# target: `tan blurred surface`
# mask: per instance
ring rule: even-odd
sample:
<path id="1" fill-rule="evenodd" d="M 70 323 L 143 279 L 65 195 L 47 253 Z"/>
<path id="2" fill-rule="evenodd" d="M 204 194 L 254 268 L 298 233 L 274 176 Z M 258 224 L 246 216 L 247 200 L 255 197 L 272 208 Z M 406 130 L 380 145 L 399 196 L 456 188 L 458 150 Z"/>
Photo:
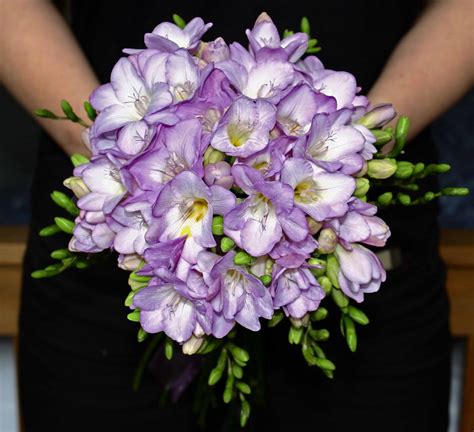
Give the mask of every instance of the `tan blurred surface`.
<path id="1" fill-rule="evenodd" d="M 464 387 L 463 432 L 471 432 L 474 428 L 474 230 L 443 230 L 441 244 L 441 254 L 448 268 L 447 285 L 451 303 L 451 329 L 455 336 L 467 337 L 467 354 Z M 21 268 L 28 228 L 21 226 L 0 226 L 0 336 L 16 338 L 18 331 L 18 317 L 21 282 Z"/>

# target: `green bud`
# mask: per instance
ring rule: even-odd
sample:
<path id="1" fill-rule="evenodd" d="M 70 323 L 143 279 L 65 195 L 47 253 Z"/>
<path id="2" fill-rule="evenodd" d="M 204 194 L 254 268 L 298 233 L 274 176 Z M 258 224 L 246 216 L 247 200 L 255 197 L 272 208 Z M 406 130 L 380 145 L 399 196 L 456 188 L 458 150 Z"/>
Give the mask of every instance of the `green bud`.
<path id="1" fill-rule="evenodd" d="M 224 403 L 228 403 L 232 400 L 233 394 L 233 390 L 235 379 L 232 373 L 228 373 L 223 396 Z"/>
<path id="2" fill-rule="evenodd" d="M 339 263 L 335 255 L 330 255 L 327 257 L 327 261 L 326 274 L 329 279 L 331 283 L 334 287 L 339 288 L 339 283 L 338 279 L 340 268 Z"/>
<path id="3" fill-rule="evenodd" d="M 173 356 L 173 350 L 174 352 L 173 344 L 172 340 L 169 338 L 167 338 L 165 342 L 165 357 L 169 360 L 171 360 Z"/>
<path id="4" fill-rule="evenodd" d="M 127 315 L 127 319 L 133 322 L 139 322 L 140 320 L 140 311 L 139 309 L 135 309 L 135 310 Z"/>
<path id="5" fill-rule="evenodd" d="M 61 260 L 62 260 L 71 256 L 72 255 L 71 252 L 67 249 L 60 249 L 53 251 L 50 256 L 54 259 Z"/>
<path id="6" fill-rule="evenodd" d="M 409 195 L 402 193 L 397 193 L 397 199 L 400 203 L 401 204 L 406 206 L 411 204 L 411 198 Z"/>
<path id="7" fill-rule="evenodd" d="M 245 265 L 250 264 L 253 260 L 253 258 L 245 252 L 244 251 L 240 251 L 236 253 L 234 257 L 234 263 L 237 265 Z"/>
<path id="8" fill-rule="evenodd" d="M 212 386 L 218 383 L 222 377 L 223 373 L 223 369 L 221 369 L 217 367 L 215 367 L 215 368 L 211 370 L 208 380 L 208 385 L 211 386 Z"/>
<path id="9" fill-rule="evenodd" d="M 386 130 L 376 129 L 372 129 L 371 131 L 374 136 L 375 136 L 376 140 L 374 144 L 377 146 L 381 146 L 386 144 L 391 141 L 392 137 L 392 133 L 389 131 L 385 129 Z"/>
<path id="10" fill-rule="evenodd" d="M 414 164 L 410 162 L 406 161 L 398 161 L 397 164 L 397 169 L 394 176 L 398 179 L 406 179 L 412 176 L 412 175 L 414 171 Z"/>
<path id="11" fill-rule="evenodd" d="M 421 162 L 415 164 L 413 175 L 416 176 L 417 176 L 423 172 L 425 168 L 425 164 Z"/>
<path id="12" fill-rule="evenodd" d="M 51 225 L 41 229 L 39 232 L 39 236 L 43 237 L 47 237 L 55 234 L 61 232 L 61 229 L 56 225 Z"/>
<path id="13" fill-rule="evenodd" d="M 280 323 L 284 317 L 284 315 L 282 311 L 275 311 L 272 317 L 268 322 L 268 327 L 274 327 Z"/>
<path id="14" fill-rule="evenodd" d="M 145 287 L 148 285 L 148 282 L 141 282 L 135 281 L 129 278 L 128 283 L 130 287 L 133 291 L 136 291 Z"/>
<path id="15" fill-rule="evenodd" d="M 336 368 L 333 362 L 327 359 L 323 358 L 316 358 L 315 365 L 322 369 L 328 370 L 330 371 L 334 371 Z"/>
<path id="16" fill-rule="evenodd" d="M 295 33 L 293 31 L 286 29 L 285 29 L 283 33 L 283 38 L 285 38 L 289 36 L 291 36 Z"/>
<path id="17" fill-rule="evenodd" d="M 231 239 L 227 237 L 223 237 L 221 240 L 220 245 L 221 250 L 225 253 L 234 248 L 235 246 L 235 242 Z"/>
<path id="18" fill-rule="evenodd" d="M 369 322 L 369 320 L 367 316 L 364 312 L 357 308 L 351 305 L 349 305 L 348 309 L 348 313 L 351 318 L 356 322 L 359 324 L 363 325 L 367 325 Z"/>
<path id="19" fill-rule="evenodd" d="M 295 328 L 294 326 L 291 326 L 289 331 L 288 340 L 290 344 L 294 344 L 296 345 L 300 344 L 302 337 L 303 337 L 304 329 L 303 327 L 299 328 Z"/>
<path id="20" fill-rule="evenodd" d="M 251 411 L 250 405 L 248 401 L 241 397 L 241 402 L 240 421 L 240 425 L 242 429 L 246 426 L 248 419 L 250 415 L 250 409 Z"/>
<path id="21" fill-rule="evenodd" d="M 74 216 L 78 216 L 79 214 L 79 210 L 70 197 L 69 197 L 65 194 L 59 191 L 53 191 L 50 195 L 53 201 L 60 207 L 64 209 Z"/>
<path id="22" fill-rule="evenodd" d="M 92 121 L 93 121 L 96 119 L 97 115 L 96 111 L 88 101 L 83 102 L 84 110 L 85 110 L 89 119 Z"/>
<path id="23" fill-rule="evenodd" d="M 330 280 L 327 276 L 322 276 L 317 278 L 318 282 L 323 289 L 326 294 L 328 294 L 331 292 L 332 288 L 332 284 Z"/>
<path id="24" fill-rule="evenodd" d="M 312 312 L 310 316 L 312 321 L 320 321 L 325 319 L 328 315 L 328 311 L 327 309 L 323 307 L 319 307 L 318 309 Z"/>
<path id="25" fill-rule="evenodd" d="M 269 286 L 272 282 L 272 277 L 270 275 L 264 274 L 266 275 L 263 275 L 259 278 L 262 282 L 264 286 Z"/>
<path id="26" fill-rule="evenodd" d="M 61 118 L 49 110 L 45 109 L 38 109 L 34 111 L 34 114 L 39 117 L 44 118 L 50 119 L 54 119 L 56 120 Z"/>
<path id="27" fill-rule="evenodd" d="M 407 141 L 409 126 L 410 128 L 410 122 L 407 116 L 400 116 L 397 123 L 395 130 L 395 145 L 391 151 L 388 155 L 388 157 L 397 157 L 402 151 Z"/>
<path id="28" fill-rule="evenodd" d="M 336 232 L 331 228 L 324 228 L 319 232 L 318 241 L 318 251 L 322 254 L 328 254 L 333 253 L 336 247 L 338 242 L 338 238 Z"/>
<path id="29" fill-rule="evenodd" d="M 375 179 L 385 179 L 391 177 L 396 171 L 397 167 L 397 163 L 395 159 L 383 158 L 385 159 L 373 159 L 368 162 L 368 176 Z"/>
<path id="30" fill-rule="evenodd" d="M 335 289 L 331 290 L 331 296 L 336 305 L 340 308 L 344 308 L 348 306 L 349 304 L 349 300 L 345 294 L 341 291 L 338 289 Z"/>
<path id="31" fill-rule="evenodd" d="M 389 192 L 386 192 L 378 196 L 377 201 L 377 203 L 381 206 L 388 206 L 392 201 L 393 197 L 393 193 Z"/>
<path id="32" fill-rule="evenodd" d="M 151 276 L 141 275 L 138 274 L 134 271 L 129 274 L 129 279 L 133 281 L 140 282 L 145 283 L 143 282 L 148 282 L 151 280 Z"/>
<path id="33" fill-rule="evenodd" d="M 206 165 L 216 163 L 224 160 L 226 155 L 218 150 L 217 150 L 210 146 L 209 146 L 205 152 L 204 154 L 203 161 L 204 165 Z"/>
<path id="34" fill-rule="evenodd" d="M 318 258 L 311 258 L 306 262 L 311 266 L 316 266 L 314 267 L 310 267 L 309 269 L 314 276 L 319 277 L 324 275 L 326 271 L 326 261 Z"/>
<path id="35" fill-rule="evenodd" d="M 81 165 L 89 163 L 90 161 L 87 157 L 83 155 L 78 153 L 75 153 L 70 156 L 71 161 L 75 168 Z"/>
<path id="36" fill-rule="evenodd" d="M 312 48 L 308 48 L 306 51 L 306 53 L 311 54 L 317 53 L 317 52 L 321 51 L 321 47 L 314 47 Z"/>
<path id="37" fill-rule="evenodd" d="M 316 46 L 318 42 L 318 40 L 314 38 L 308 40 L 308 48 L 312 48 Z"/>
<path id="38" fill-rule="evenodd" d="M 55 223 L 61 230 L 62 231 L 68 234 L 73 234 L 74 228 L 75 226 L 74 222 L 68 219 L 60 217 L 55 217 L 54 219 Z"/>
<path id="39" fill-rule="evenodd" d="M 318 358 L 326 358 L 326 356 L 324 352 L 320 346 L 315 342 L 311 342 L 313 343 L 311 345 L 315 354 Z"/>
<path id="40" fill-rule="evenodd" d="M 74 122 L 79 122 L 80 118 L 76 115 L 71 106 L 69 102 L 65 100 L 62 100 L 61 103 L 61 107 L 64 113 L 68 119 Z"/>
<path id="41" fill-rule="evenodd" d="M 222 216 L 214 216 L 212 223 L 212 233 L 215 235 L 222 235 L 224 234 L 223 227 L 224 220 Z"/>
<path id="42" fill-rule="evenodd" d="M 369 179 L 365 178 L 357 178 L 356 181 L 356 188 L 353 194 L 356 197 L 360 198 L 366 195 L 370 187 L 370 183 Z"/>
<path id="43" fill-rule="evenodd" d="M 342 319 L 343 319 L 343 321 L 345 332 L 346 341 L 350 350 L 353 352 L 355 352 L 357 348 L 357 336 L 354 323 L 352 319 L 347 315 L 345 315 Z"/>
<path id="44" fill-rule="evenodd" d="M 455 196 L 465 196 L 469 194 L 469 189 L 464 187 L 446 187 L 441 190 L 442 195 Z"/>
<path id="45" fill-rule="evenodd" d="M 90 267 L 90 262 L 89 262 L 85 260 L 79 259 L 75 261 L 75 267 L 78 269 L 85 269 L 89 267 Z"/>
<path id="46" fill-rule="evenodd" d="M 307 17 L 303 17 L 301 21 L 300 27 L 302 32 L 308 34 L 306 35 L 310 36 L 310 26 L 309 21 Z"/>
<path id="47" fill-rule="evenodd" d="M 326 329 L 321 329 L 317 330 L 311 330 L 309 333 L 312 338 L 317 341 L 325 341 L 329 339 L 330 335 L 329 331 Z"/>
<path id="48" fill-rule="evenodd" d="M 236 381 L 235 384 L 235 386 L 241 393 L 246 394 L 251 394 L 251 390 L 250 386 L 246 383 L 241 381 Z"/>
<path id="49" fill-rule="evenodd" d="M 63 185 L 71 190 L 77 198 L 81 198 L 91 192 L 90 191 L 89 189 L 80 177 L 70 177 L 65 180 L 64 179 Z"/>
<path id="50" fill-rule="evenodd" d="M 308 364 L 309 366 L 313 366 L 316 364 L 317 358 L 314 354 L 312 348 L 308 345 L 305 342 L 302 347 L 302 353 L 304 358 Z"/>
<path id="51" fill-rule="evenodd" d="M 186 22 L 177 14 L 173 14 L 172 17 L 174 22 L 179 28 L 184 29 L 186 26 Z"/>
<path id="52" fill-rule="evenodd" d="M 423 197 L 426 202 L 429 202 L 436 198 L 437 195 L 433 192 L 431 191 L 429 191 L 425 193 Z"/>
<path id="53" fill-rule="evenodd" d="M 235 359 L 239 359 L 241 361 L 245 363 L 249 361 L 249 356 L 248 352 L 244 349 L 237 346 L 229 342 L 228 347 L 228 348 L 230 352 Z"/>
<path id="54" fill-rule="evenodd" d="M 147 338 L 149 334 L 142 328 L 139 328 L 137 336 L 138 342 L 142 342 Z"/>
<path id="55" fill-rule="evenodd" d="M 232 372 L 236 379 L 242 379 L 243 375 L 243 368 L 236 364 L 233 364 L 232 367 Z"/>
<path id="56" fill-rule="evenodd" d="M 224 347 L 221 351 L 221 352 L 218 359 L 217 366 L 215 366 L 223 371 L 225 367 L 227 359 L 227 351 Z"/>
<path id="57" fill-rule="evenodd" d="M 31 277 L 35 279 L 39 279 L 48 277 L 51 275 L 45 270 L 36 270 L 31 273 Z"/>
<path id="58" fill-rule="evenodd" d="M 132 291 L 130 291 L 126 298 L 124 302 L 124 305 L 128 307 L 132 306 L 133 302 L 133 298 L 135 293 L 132 289 Z"/>

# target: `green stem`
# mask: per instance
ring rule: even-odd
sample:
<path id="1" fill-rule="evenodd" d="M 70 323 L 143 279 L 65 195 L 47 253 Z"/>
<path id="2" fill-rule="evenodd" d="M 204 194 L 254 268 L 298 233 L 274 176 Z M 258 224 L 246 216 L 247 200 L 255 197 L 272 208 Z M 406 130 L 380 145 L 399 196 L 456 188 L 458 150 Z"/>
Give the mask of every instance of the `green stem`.
<path id="1" fill-rule="evenodd" d="M 136 370 L 133 381 L 133 388 L 136 392 L 138 390 L 142 381 L 145 368 L 156 348 L 163 337 L 163 333 L 157 333 L 151 340 L 146 349 L 144 353 Z"/>

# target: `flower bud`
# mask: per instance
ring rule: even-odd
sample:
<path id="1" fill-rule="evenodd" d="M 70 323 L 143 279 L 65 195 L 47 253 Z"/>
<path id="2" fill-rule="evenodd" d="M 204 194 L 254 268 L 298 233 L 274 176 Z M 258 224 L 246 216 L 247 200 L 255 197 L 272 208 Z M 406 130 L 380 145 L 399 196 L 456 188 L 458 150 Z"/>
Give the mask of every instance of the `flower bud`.
<path id="1" fill-rule="evenodd" d="M 406 179 L 412 176 L 414 170 L 414 166 L 415 165 L 410 162 L 406 161 L 398 161 L 397 164 L 397 169 L 395 173 L 395 178 L 402 179 Z"/>
<path id="2" fill-rule="evenodd" d="M 310 319 L 310 315 L 308 314 L 306 314 L 301 318 L 288 317 L 293 327 L 299 329 L 303 327 L 307 327 L 309 323 Z"/>
<path id="3" fill-rule="evenodd" d="M 314 321 L 320 321 L 325 319 L 328 315 L 328 311 L 327 309 L 323 307 L 319 307 L 319 308 L 311 313 L 311 320 Z"/>
<path id="4" fill-rule="evenodd" d="M 211 42 L 205 44 L 201 52 L 201 57 L 205 62 L 209 63 L 223 61 L 230 59 L 230 52 L 229 48 L 225 42 L 223 38 L 219 37 Z"/>
<path id="5" fill-rule="evenodd" d="M 191 355 L 196 353 L 202 345 L 204 341 L 204 337 L 197 337 L 193 334 L 187 341 L 183 343 L 182 348 L 183 355 L 184 354 Z"/>
<path id="6" fill-rule="evenodd" d="M 464 187 L 447 187 L 442 189 L 442 191 L 441 191 L 443 195 L 456 196 L 465 196 L 469 194 L 469 189 Z"/>
<path id="7" fill-rule="evenodd" d="M 64 232 L 68 234 L 73 234 L 75 224 L 74 223 L 74 222 L 65 218 L 59 217 L 55 217 L 54 220 L 57 226 Z"/>
<path id="8" fill-rule="evenodd" d="M 358 171 L 355 175 L 356 178 L 365 177 L 367 173 L 368 169 L 368 165 L 366 160 L 365 162 L 364 160 L 363 165 L 359 172 Z"/>
<path id="9" fill-rule="evenodd" d="M 203 161 L 204 165 L 207 165 L 212 163 L 216 163 L 224 160 L 226 155 L 218 150 L 217 150 L 210 146 L 209 146 L 205 152 Z"/>
<path id="10" fill-rule="evenodd" d="M 386 144 L 391 141 L 392 137 L 392 133 L 388 130 L 376 129 L 372 129 L 374 130 L 370 130 L 376 139 L 377 140 L 373 143 L 377 146 L 382 146 Z"/>
<path id="11" fill-rule="evenodd" d="M 231 174 L 231 167 L 226 161 L 220 161 L 215 163 L 210 163 L 207 165 L 205 167 L 204 179 L 207 185 L 211 186 L 215 184 L 228 189 L 232 187 L 234 180 Z"/>
<path id="12" fill-rule="evenodd" d="M 370 187 L 370 183 L 369 179 L 365 178 L 357 178 L 356 181 L 356 188 L 353 194 L 355 196 L 359 198 L 361 198 L 366 195 Z"/>
<path id="13" fill-rule="evenodd" d="M 397 168 L 397 163 L 394 159 L 390 159 L 386 158 L 387 159 L 376 159 L 368 161 L 368 176 L 372 178 L 379 179 L 385 179 L 390 177 L 396 172 Z"/>
<path id="14" fill-rule="evenodd" d="M 390 204 L 393 198 L 393 193 L 389 192 L 386 192 L 382 194 L 377 198 L 377 203 L 381 206 L 386 206 Z"/>
<path id="15" fill-rule="evenodd" d="M 142 259 L 139 255 L 135 254 L 120 254 L 118 260 L 118 267 L 128 271 L 133 271 L 138 270 L 141 263 Z"/>
<path id="16" fill-rule="evenodd" d="M 223 237 L 221 240 L 220 246 L 222 251 L 223 252 L 225 253 L 234 248 L 235 244 L 235 242 L 231 239 L 227 237 Z"/>
<path id="17" fill-rule="evenodd" d="M 243 251 L 239 251 L 234 257 L 234 263 L 237 265 L 246 265 L 251 263 L 253 259 L 252 257 L 245 252 Z"/>
<path id="18" fill-rule="evenodd" d="M 212 225 L 212 233 L 215 235 L 223 235 L 224 231 L 223 230 L 223 225 L 224 221 L 222 216 L 216 216 L 213 218 Z"/>
<path id="19" fill-rule="evenodd" d="M 397 198 L 400 204 L 405 205 L 405 206 L 410 205 L 411 201 L 411 197 L 409 195 L 402 193 L 398 193 L 397 196 Z"/>
<path id="20" fill-rule="evenodd" d="M 375 106 L 363 116 L 359 119 L 357 123 L 362 125 L 370 129 L 379 128 L 384 125 L 390 122 L 396 116 L 396 112 L 391 104 L 381 104 Z"/>
<path id="21" fill-rule="evenodd" d="M 321 228 L 323 223 L 315 221 L 314 219 L 310 217 L 306 217 L 307 222 L 308 224 L 309 232 L 311 235 L 315 235 Z"/>
<path id="22" fill-rule="evenodd" d="M 81 198 L 91 192 L 84 182 L 80 177 L 70 177 L 63 181 L 64 186 L 70 189 L 74 193 L 77 198 Z"/>
<path id="23" fill-rule="evenodd" d="M 332 284 L 330 280 L 327 276 L 321 276 L 317 278 L 318 282 L 326 294 L 328 294 L 331 292 L 332 288 Z"/>
<path id="24" fill-rule="evenodd" d="M 329 279 L 331 283 L 334 287 L 339 288 L 339 275 L 340 267 L 339 263 L 337 259 L 334 255 L 330 255 L 327 259 L 327 267 L 326 274 Z"/>
<path id="25" fill-rule="evenodd" d="M 90 161 L 87 157 L 83 155 L 78 153 L 75 153 L 70 156 L 71 161 L 75 168 L 76 167 L 89 163 Z"/>
<path id="26" fill-rule="evenodd" d="M 269 275 L 265 274 L 260 277 L 260 279 L 265 287 L 270 285 L 272 281 L 272 277 Z"/>
<path id="27" fill-rule="evenodd" d="M 336 234 L 332 228 L 325 228 L 320 231 L 318 238 L 319 248 L 318 246 L 318 251 L 324 254 L 328 254 L 334 252 L 335 249 L 338 242 L 338 238 Z"/>

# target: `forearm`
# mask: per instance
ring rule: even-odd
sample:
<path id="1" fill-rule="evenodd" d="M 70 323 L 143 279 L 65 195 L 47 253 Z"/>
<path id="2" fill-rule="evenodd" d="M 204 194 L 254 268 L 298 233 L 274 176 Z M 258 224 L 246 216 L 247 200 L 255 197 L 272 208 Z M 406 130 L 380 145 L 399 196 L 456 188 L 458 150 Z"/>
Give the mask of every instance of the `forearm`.
<path id="1" fill-rule="evenodd" d="M 3 83 L 22 105 L 31 113 L 38 108 L 46 108 L 57 113 L 61 98 L 66 98 L 78 114 L 83 112 L 82 103 L 88 99 L 90 92 L 99 84 L 85 57 L 66 24 L 54 7 L 47 0 L 1 0 L 1 16 L 0 77 Z M 52 136 L 65 152 L 70 153 L 79 152 L 84 154 L 88 151 L 79 139 L 82 126 L 66 121 L 55 121 L 36 118 L 43 128 Z"/>
<path id="2" fill-rule="evenodd" d="M 474 84 L 474 48 L 472 28 L 474 24 L 474 5 L 472 0 L 436 0 L 431 3 L 415 25 L 400 42 L 390 58 L 379 79 L 369 93 L 369 98 L 373 104 L 384 102 L 392 102 L 398 113 L 408 115 L 411 121 L 410 138 L 412 138 L 463 96 Z"/>

